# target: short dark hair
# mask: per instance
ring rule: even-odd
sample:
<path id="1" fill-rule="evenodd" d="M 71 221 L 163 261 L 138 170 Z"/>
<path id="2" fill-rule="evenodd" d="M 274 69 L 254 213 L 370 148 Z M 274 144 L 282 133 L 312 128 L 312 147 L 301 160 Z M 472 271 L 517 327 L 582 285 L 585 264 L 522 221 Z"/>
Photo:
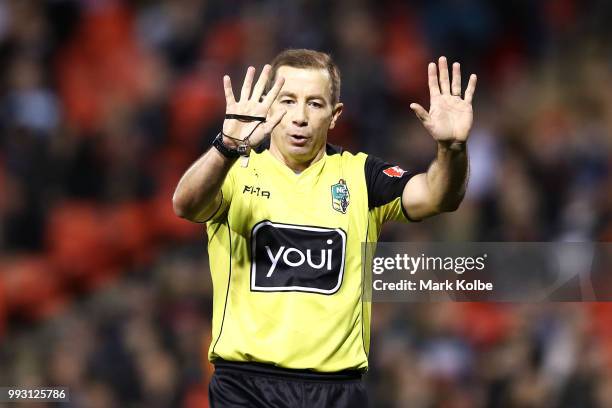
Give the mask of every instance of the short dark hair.
<path id="1" fill-rule="evenodd" d="M 287 49 L 278 54 L 271 63 L 271 75 L 266 88 L 268 90 L 271 88 L 276 78 L 276 73 L 281 66 L 287 66 L 295 68 L 316 69 L 324 69 L 328 71 L 331 81 L 331 101 L 335 104 L 339 102 L 340 96 L 340 87 L 341 83 L 340 72 L 337 66 L 334 62 L 329 54 L 309 49 Z"/>

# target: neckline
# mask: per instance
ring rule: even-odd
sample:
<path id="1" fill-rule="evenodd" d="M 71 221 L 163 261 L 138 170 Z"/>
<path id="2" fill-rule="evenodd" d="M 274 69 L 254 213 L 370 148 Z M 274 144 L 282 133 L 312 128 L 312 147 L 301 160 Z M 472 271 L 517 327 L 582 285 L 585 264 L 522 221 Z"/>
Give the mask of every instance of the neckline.
<path id="1" fill-rule="evenodd" d="M 262 152 L 262 154 L 267 156 L 267 159 L 273 162 L 275 167 L 288 176 L 294 179 L 303 179 L 307 177 L 312 174 L 318 174 L 323 167 L 327 159 L 328 154 L 325 150 L 322 157 L 314 163 L 309 166 L 300 173 L 296 173 L 288 166 L 273 155 L 272 156 L 271 152 L 267 149 Z"/>

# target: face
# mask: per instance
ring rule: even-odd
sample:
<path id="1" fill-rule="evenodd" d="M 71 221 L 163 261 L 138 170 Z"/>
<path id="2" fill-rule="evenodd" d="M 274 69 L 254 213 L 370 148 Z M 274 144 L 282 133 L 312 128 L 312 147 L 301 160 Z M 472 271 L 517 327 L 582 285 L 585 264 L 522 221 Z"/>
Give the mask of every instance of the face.
<path id="1" fill-rule="evenodd" d="M 280 110 L 285 110 L 286 113 L 281 121 L 274 129 L 272 133 L 272 144 L 271 149 L 280 153 L 284 160 L 296 164 L 310 162 L 324 151 L 328 130 L 333 128 L 342 110 L 342 104 L 333 104 L 331 97 L 331 79 L 326 69 L 303 69 L 284 66 L 280 66 L 277 71 L 277 75 L 286 79 L 282 88 L 269 113 L 273 115 Z"/>

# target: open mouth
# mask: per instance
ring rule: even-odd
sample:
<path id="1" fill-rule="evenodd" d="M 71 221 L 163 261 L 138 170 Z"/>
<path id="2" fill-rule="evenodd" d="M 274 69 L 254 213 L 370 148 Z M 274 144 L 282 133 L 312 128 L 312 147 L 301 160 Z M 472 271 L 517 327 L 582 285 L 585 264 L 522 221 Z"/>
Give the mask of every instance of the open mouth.
<path id="1" fill-rule="evenodd" d="M 303 145 L 307 142 L 308 138 L 308 137 L 301 135 L 289 135 L 292 142 L 293 143 L 299 145 Z"/>

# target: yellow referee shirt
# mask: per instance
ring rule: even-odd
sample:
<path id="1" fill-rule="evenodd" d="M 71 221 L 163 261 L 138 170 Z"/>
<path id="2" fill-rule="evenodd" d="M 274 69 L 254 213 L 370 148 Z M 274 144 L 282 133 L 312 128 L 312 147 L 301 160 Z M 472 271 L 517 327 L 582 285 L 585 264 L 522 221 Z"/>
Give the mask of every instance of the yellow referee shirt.
<path id="1" fill-rule="evenodd" d="M 208 359 L 267 363 L 286 368 L 331 372 L 349 369 L 367 370 L 368 363 L 371 304 L 363 301 L 364 281 L 361 248 L 362 242 L 376 242 L 383 222 L 390 220 L 406 220 L 401 203 L 401 192 L 412 174 L 374 157 L 361 153 L 354 155 L 328 144 L 324 157 L 298 175 L 272 155 L 267 149 L 252 152 L 247 167 L 242 167 L 239 160 L 231 169 L 222 186 L 223 201 L 217 211 L 207 223 L 209 257 L 214 290 L 212 339 Z"/>

